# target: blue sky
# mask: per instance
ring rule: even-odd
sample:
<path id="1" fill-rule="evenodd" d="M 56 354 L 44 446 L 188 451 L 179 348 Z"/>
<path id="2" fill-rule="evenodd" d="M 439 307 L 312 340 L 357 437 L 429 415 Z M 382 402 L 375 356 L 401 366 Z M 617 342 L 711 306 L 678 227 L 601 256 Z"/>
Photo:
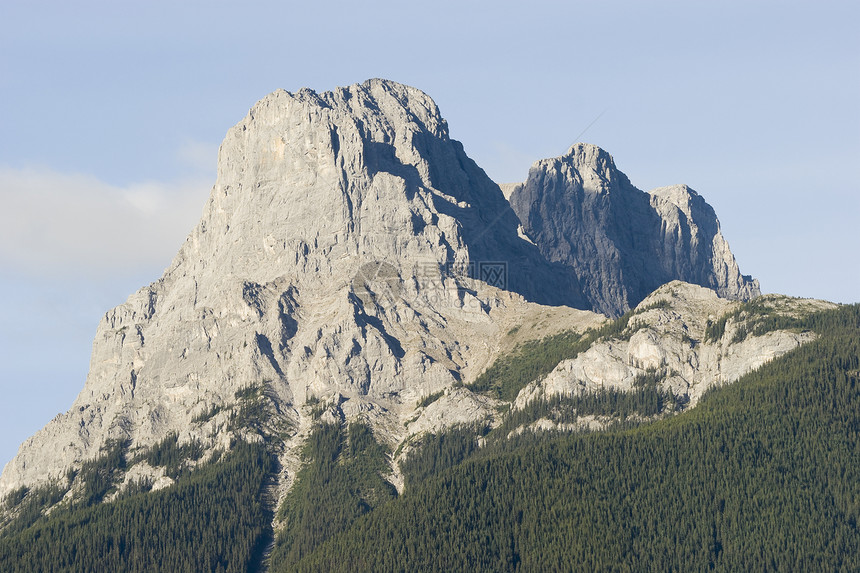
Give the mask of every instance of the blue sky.
<path id="1" fill-rule="evenodd" d="M 847 302 L 860 301 L 860 41 L 856 32 L 860 9 L 855 2 L 470 2 L 220 2 L 0 2 L 0 362 L 0 466 L 13 456 L 20 442 L 69 406 L 84 384 L 94 332 L 102 313 L 160 275 L 196 221 L 215 176 L 217 148 L 224 134 L 259 99 L 277 88 L 326 90 L 380 76 L 421 88 L 434 98 L 469 155 L 499 183 L 523 180 L 534 160 L 560 155 L 578 138 L 605 147 L 638 188 L 686 182 L 714 206 L 743 272 L 759 277 L 764 291 Z"/>

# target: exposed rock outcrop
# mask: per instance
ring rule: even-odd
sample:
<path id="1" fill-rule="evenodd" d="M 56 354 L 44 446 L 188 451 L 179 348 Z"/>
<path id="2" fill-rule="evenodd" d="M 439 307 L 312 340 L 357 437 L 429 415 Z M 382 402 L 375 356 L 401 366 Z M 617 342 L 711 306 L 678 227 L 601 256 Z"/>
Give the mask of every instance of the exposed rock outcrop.
<path id="1" fill-rule="evenodd" d="M 754 334 L 755 317 L 738 316 L 725 319 L 725 328 L 714 337 L 708 335 L 707 327 L 739 308 L 740 303 L 719 298 L 712 290 L 679 281 L 675 281 L 661 287 L 643 300 L 635 310 L 626 329 L 619 335 L 598 341 L 576 358 L 563 361 L 547 376 L 530 384 L 518 394 L 513 408 L 524 408 L 531 400 L 561 395 L 570 396 L 601 390 L 633 391 L 644 377 L 658 378 L 657 385 L 681 398 L 689 406 L 694 406 L 706 390 L 712 387 L 732 383 L 748 372 L 814 338 L 814 333 L 778 330 Z M 835 307 L 832 303 L 814 300 L 795 299 L 777 295 L 769 295 L 759 302 L 769 315 L 799 316 Z"/>

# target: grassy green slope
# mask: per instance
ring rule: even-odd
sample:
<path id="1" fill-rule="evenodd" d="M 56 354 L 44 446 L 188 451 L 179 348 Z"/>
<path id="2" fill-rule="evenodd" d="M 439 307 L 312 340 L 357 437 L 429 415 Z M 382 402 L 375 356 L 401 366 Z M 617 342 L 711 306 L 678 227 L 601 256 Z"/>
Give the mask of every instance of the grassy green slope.
<path id="1" fill-rule="evenodd" d="M 805 321 L 821 338 L 752 373 L 733 385 L 710 393 L 693 411 L 633 430 L 534 441 L 508 453 L 481 452 L 466 462 L 416 484 L 401 497 L 360 518 L 352 527 L 322 545 L 292 568 L 299 571 L 541 571 L 587 570 L 604 571 L 812 571 L 860 571 L 860 457 L 858 451 L 860 416 L 860 306 L 851 306 L 816 315 Z"/>

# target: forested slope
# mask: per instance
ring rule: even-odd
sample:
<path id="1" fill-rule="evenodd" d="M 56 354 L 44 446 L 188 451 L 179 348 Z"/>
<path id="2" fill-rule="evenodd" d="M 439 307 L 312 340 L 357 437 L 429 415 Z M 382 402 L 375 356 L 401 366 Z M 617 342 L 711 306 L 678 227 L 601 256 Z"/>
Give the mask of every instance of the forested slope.
<path id="1" fill-rule="evenodd" d="M 261 486 L 272 460 L 262 445 L 240 445 L 220 460 L 179 478 L 176 484 L 164 490 L 146 493 L 133 493 L 115 502 L 92 505 L 87 501 L 71 507 L 57 506 L 48 518 L 41 518 L 19 532 L 0 537 L 0 569 L 3 573 L 64 572 L 189 572 L 244 573 L 257 567 L 267 535 L 268 519 L 259 500 Z"/>
<path id="2" fill-rule="evenodd" d="M 648 424 L 655 400 L 669 400 L 646 379 L 629 398 L 613 394 L 549 402 L 516 412 L 498 428 L 461 426 L 420 440 L 402 465 L 407 490 L 399 497 L 384 480 L 389 453 L 363 424 L 318 426 L 305 446 L 305 464 L 279 512 L 282 524 L 269 564 L 271 571 L 810 571 L 860 571 L 860 465 L 857 458 L 860 421 L 860 307 L 851 305 L 777 326 L 817 331 L 819 338 L 753 372 L 732 385 L 710 391 L 694 409 Z M 195 469 L 193 445 L 179 447 L 174 436 L 142 456 L 178 479 L 172 487 L 155 492 L 126 490 L 116 502 L 100 503 L 115 485 L 112 472 L 128 460 L 119 443 L 82 471 L 86 488 L 74 501 L 59 503 L 46 518 L 39 509 L 56 504 L 64 490 L 23 491 L 5 500 L 19 516 L 0 534 L 0 571 L 257 571 L 272 521 L 261 503 L 261 487 L 274 468 L 266 444 L 241 445 L 221 459 Z M 640 413 L 643 422 L 617 424 L 613 431 L 569 434 L 511 430 L 522 422 L 566 409 Z"/>
<path id="3" fill-rule="evenodd" d="M 852 306 L 814 315 L 802 326 L 816 330 L 822 337 L 750 374 L 731 386 L 712 391 L 697 408 L 673 418 L 630 430 L 579 435 L 543 440 L 537 435 L 522 439 L 514 450 L 487 448 L 458 465 L 412 485 L 400 498 L 360 518 L 350 529 L 328 541 L 294 567 L 298 571 L 567 571 L 578 570 L 615 571 L 857 571 L 860 567 L 860 467 L 857 448 L 860 422 L 860 307 Z"/>

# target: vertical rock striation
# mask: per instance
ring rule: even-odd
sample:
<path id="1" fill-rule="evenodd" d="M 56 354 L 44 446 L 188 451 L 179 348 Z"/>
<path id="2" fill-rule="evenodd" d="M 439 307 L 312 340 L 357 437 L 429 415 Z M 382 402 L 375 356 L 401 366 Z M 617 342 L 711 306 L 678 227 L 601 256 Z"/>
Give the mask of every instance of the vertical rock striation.
<path id="1" fill-rule="evenodd" d="M 549 261 L 572 267 L 590 308 L 611 316 L 618 316 L 638 303 L 659 286 L 673 280 L 681 280 L 714 289 L 721 297 L 746 300 L 759 294 L 758 282 L 742 274 L 721 232 L 714 210 L 694 191 L 683 185 L 660 188 L 646 194 L 633 186 L 625 175 L 617 169 L 611 156 L 599 147 L 587 144 L 574 144 L 565 156 L 537 161 L 530 170 L 527 181 L 511 189 L 510 202 L 526 233 Z"/>

